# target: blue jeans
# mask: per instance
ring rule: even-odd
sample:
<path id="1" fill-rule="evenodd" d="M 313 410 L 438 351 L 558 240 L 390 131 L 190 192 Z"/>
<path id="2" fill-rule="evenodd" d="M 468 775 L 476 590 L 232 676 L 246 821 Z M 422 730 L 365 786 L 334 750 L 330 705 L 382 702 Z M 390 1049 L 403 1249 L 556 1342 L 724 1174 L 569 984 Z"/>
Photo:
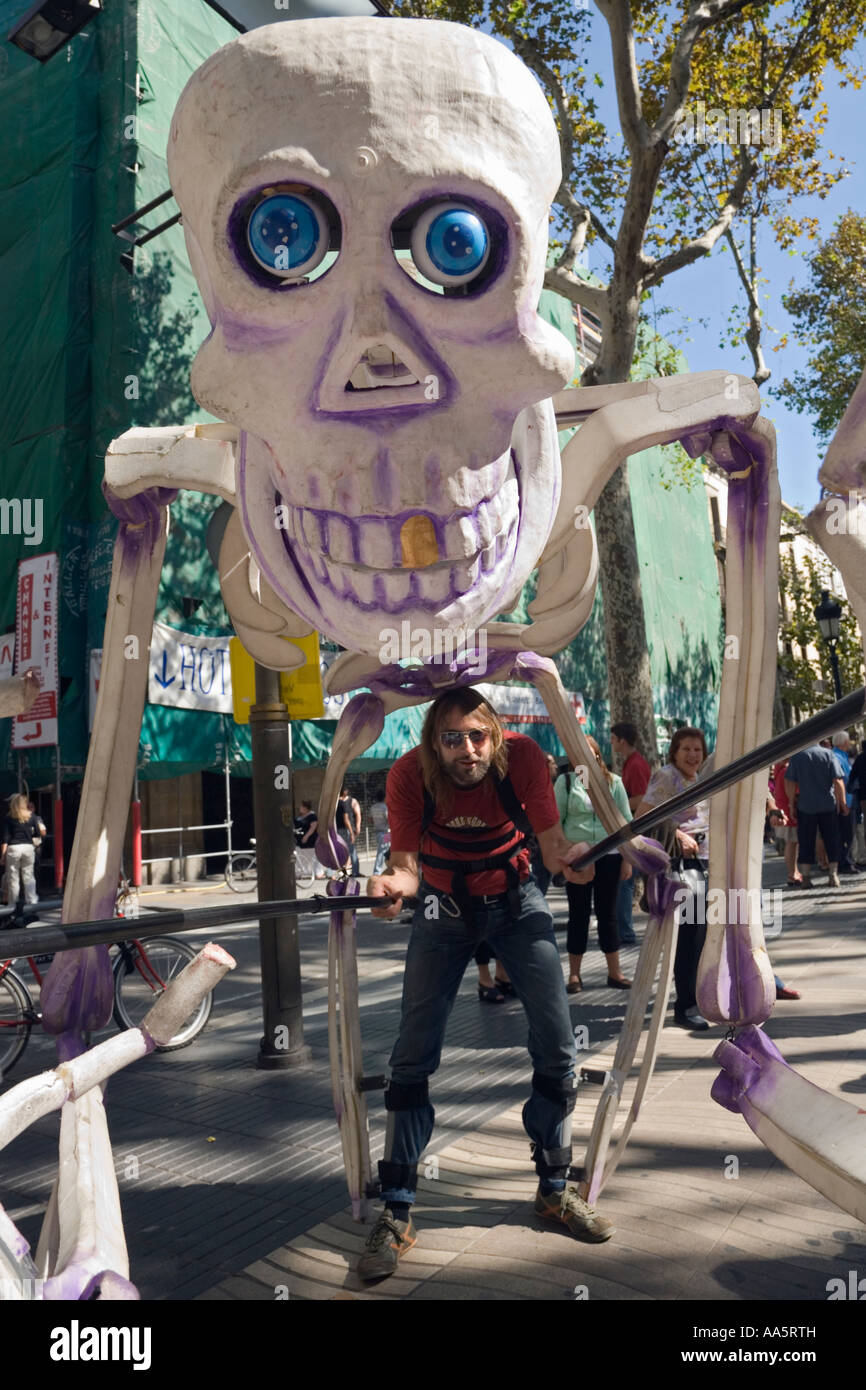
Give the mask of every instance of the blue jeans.
<path id="1" fill-rule="evenodd" d="M 388 832 L 381 832 L 378 839 L 377 852 L 373 870 L 373 875 L 378 875 L 383 872 L 386 864 L 387 852 L 387 847 L 384 843 Z"/>
<path id="2" fill-rule="evenodd" d="M 504 962 L 529 1022 L 528 1046 L 534 1069 L 532 1090 L 523 1112 L 523 1122 L 531 1141 L 552 1157 L 547 1168 L 562 1167 L 562 1151 L 571 1149 L 571 1117 L 574 1101 L 575 1045 L 552 916 L 537 886 L 530 880 L 519 887 L 521 914 L 513 916 L 506 897 L 489 904 L 478 898 L 473 927 L 454 914 L 453 900 L 422 882 L 407 951 L 400 1032 L 390 1059 L 392 1078 L 386 1099 L 389 1109 L 384 1163 L 380 1167 L 384 1201 L 413 1202 L 415 1193 L 415 1168 L 431 1137 L 435 1113 L 426 1094 L 427 1080 L 439 1066 L 447 1021 L 467 965 L 481 940 L 488 940 L 497 960 Z"/>

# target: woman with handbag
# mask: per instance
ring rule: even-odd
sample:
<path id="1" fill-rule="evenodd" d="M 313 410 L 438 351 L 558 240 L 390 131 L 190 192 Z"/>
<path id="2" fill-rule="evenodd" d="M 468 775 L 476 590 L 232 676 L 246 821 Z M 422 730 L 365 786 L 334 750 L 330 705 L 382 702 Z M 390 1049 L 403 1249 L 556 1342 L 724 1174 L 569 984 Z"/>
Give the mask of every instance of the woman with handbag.
<path id="1" fill-rule="evenodd" d="M 690 893 L 691 899 L 685 899 L 678 913 L 679 922 L 674 967 L 675 996 L 674 1021 L 679 1026 L 694 1031 L 707 1031 L 710 1026 L 698 1011 L 696 998 L 697 970 L 706 935 L 706 894 L 709 846 L 709 802 L 704 800 L 685 810 L 675 819 L 671 849 L 671 872 Z M 674 732 L 669 749 L 667 764 L 653 773 L 643 799 L 633 814 L 637 818 L 697 782 L 699 770 L 708 756 L 704 733 L 698 728 L 686 726 Z"/>
<path id="2" fill-rule="evenodd" d="M 567 944 L 570 968 L 567 992 L 573 995 L 582 991 L 581 962 L 587 947 L 590 911 L 594 904 L 598 928 L 599 944 L 606 957 L 609 988 L 630 989 L 631 982 L 623 977 L 620 965 L 616 907 L 620 880 L 631 876 L 631 867 L 616 849 L 596 861 L 594 879 L 585 885 L 565 883 L 569 909 Z M 567 772 L 555 782 L 554 791 L 565 835 L 592 846 L 606 837 L 607 832 L 595 813 L 588 792 L 577 775 Z M 606 767 L 597 743 L 591 736 L 587 740 L 603 771 L 616 804 L 627 821 L 633 819 L 626 792 L 621 779 Z"/>
<path id="3" fill-rule="evenodd" d="M 11 798 L 0 847 L 0 864 L 5 862 L 8 903 L 13 906 L 17 903 L 20 887 L 23 883 L 25 900 L 29 905 L 38 902 L 34 870 L 35 860 L 35 843 L 46 833 L 44 825 L 31 810 L 26 796 L 18 794 Z"/>

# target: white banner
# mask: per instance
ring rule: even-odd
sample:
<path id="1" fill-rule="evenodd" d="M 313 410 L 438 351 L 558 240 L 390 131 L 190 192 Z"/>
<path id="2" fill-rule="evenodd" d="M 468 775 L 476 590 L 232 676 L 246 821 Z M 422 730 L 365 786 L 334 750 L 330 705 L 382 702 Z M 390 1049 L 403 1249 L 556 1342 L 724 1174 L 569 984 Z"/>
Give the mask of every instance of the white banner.
<path id="1" fill-rule="evenodd" d="M 13 727 L 13 747 L 19 749 L 55 745 L 58 741 L 57 707 L 58 698 L 57 627 L 57 553 L 49 553 L 19 562 L 16 625 L 17 674 L 22 674 L 30 668 L 38 672 L 41 689 L 36 701 L 26 713 L 16 717 Z"/>
<path id="2" fill-rule="evenodd" d="M 551 723 L 550 716 L 539 692 L 533 687 L 502 684 L 480 684 L 475 687 L 507 723 Z M 565 693 L 581 724 L 587 722 L 582 694 L 575 692 Z"/>
<path id="3" fill-rule="evenodd" d="M 153 626 L 149 665 L 148 699 L 150 703 L 185 709 L 196 709 L 232 714 L 232 693 L 228 636 L 201 636 L 188 634 L 156 621 Z"/>
<path id="4" fill-rule="evenodd" d="M 15 641 L 15 634 L 13 632 L 0 635 L 0 680 L 10 679 L 13 674 Z"/>

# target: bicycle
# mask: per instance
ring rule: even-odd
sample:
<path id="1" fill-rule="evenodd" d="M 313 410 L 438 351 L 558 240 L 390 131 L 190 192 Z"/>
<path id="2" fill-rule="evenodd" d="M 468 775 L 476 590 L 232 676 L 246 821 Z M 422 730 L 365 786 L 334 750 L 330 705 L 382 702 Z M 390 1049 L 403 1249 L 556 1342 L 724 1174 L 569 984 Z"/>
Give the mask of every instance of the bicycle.
<path id="1" fill-rule="evenodd" d="M 152 940 L 146 944 L 136 939 L 116 943 L 118 953 L 112 965 L 114 981 L 113 1018 L 120 1031 L 139 1026 L 156 999 L 199 952 L 184 940 L 166 936 Z M 12 959 L 0 963 L 0 1078 L 5 1077 L 19 1059 L 27 1045 L 33 1025 L 41 1022 L 42 1015 L 37 1009 L 23 976 L 13 969 Z M 157 1045 L 157 1051 L 171 1052 L 190 1045 L 206 1026 L 213 1007 L 213 993 L 209 992 L 167 1043 Z M 53 954 L 25 958 L 40 988 L 44 979 L 38 967 L 52 962 Z"/>
<path id="2" fill-rule="evenodd" d="M 227 887 L 238 893 L 251 892 L 257 885 L 257 858 L 255 848 L 250 852 L 231 853 L 225 869 L 225 880 Z M 296 846 L 293 853 L 296 886 L 300 889 L 312 887 L 316 877 L 316 862 L 313 848 L 307 849 Z M 249 842 L 255 847 L 255 838 Z"/>

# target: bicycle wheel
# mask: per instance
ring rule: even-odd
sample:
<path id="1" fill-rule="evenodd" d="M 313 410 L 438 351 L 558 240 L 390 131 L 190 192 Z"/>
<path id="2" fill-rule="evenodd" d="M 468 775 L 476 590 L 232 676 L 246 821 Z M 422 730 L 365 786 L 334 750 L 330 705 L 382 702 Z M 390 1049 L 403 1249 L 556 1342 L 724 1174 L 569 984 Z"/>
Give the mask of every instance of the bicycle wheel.
<path id="1" fill-rule="evenodd" d="M 23 982 L 10 969 L 0 979 L 0 1077 L 5 1077 L 25 1049 L 31 1031 L 34 1013 L 31 999 Z"/>
<path id="2" fill-rule="evenodd" d="M 127 942 L 122 945 L 114 966 L 114 1020 L 122 1030 L 140 1025 L 146 1014 L 166 987 L 198 953 L 184 940 L 162 937 L 145 943 Z M 173 1051 L 189 1045 L 204 1030 L 213 1006 L 213 993 L 209 992 L 168 1043 L 158 1046 L 158 1051 Z"/>
<path id="3" fill-rule="evenodd" d="M 257 886 L 257 868 L 255 854 L 236 854 L 226 864 L 225 875 L 227 886 L 237 893 L 244 893 L 252 891 Z"/>
<path id="4" fill-rule="evenodd" d="M 296 887 L 301 888 L 308 888 L 313 885 L 315 878 L 315 860 L 313 851 L 309 850 L 296 849 L 294 856 Z"/>

